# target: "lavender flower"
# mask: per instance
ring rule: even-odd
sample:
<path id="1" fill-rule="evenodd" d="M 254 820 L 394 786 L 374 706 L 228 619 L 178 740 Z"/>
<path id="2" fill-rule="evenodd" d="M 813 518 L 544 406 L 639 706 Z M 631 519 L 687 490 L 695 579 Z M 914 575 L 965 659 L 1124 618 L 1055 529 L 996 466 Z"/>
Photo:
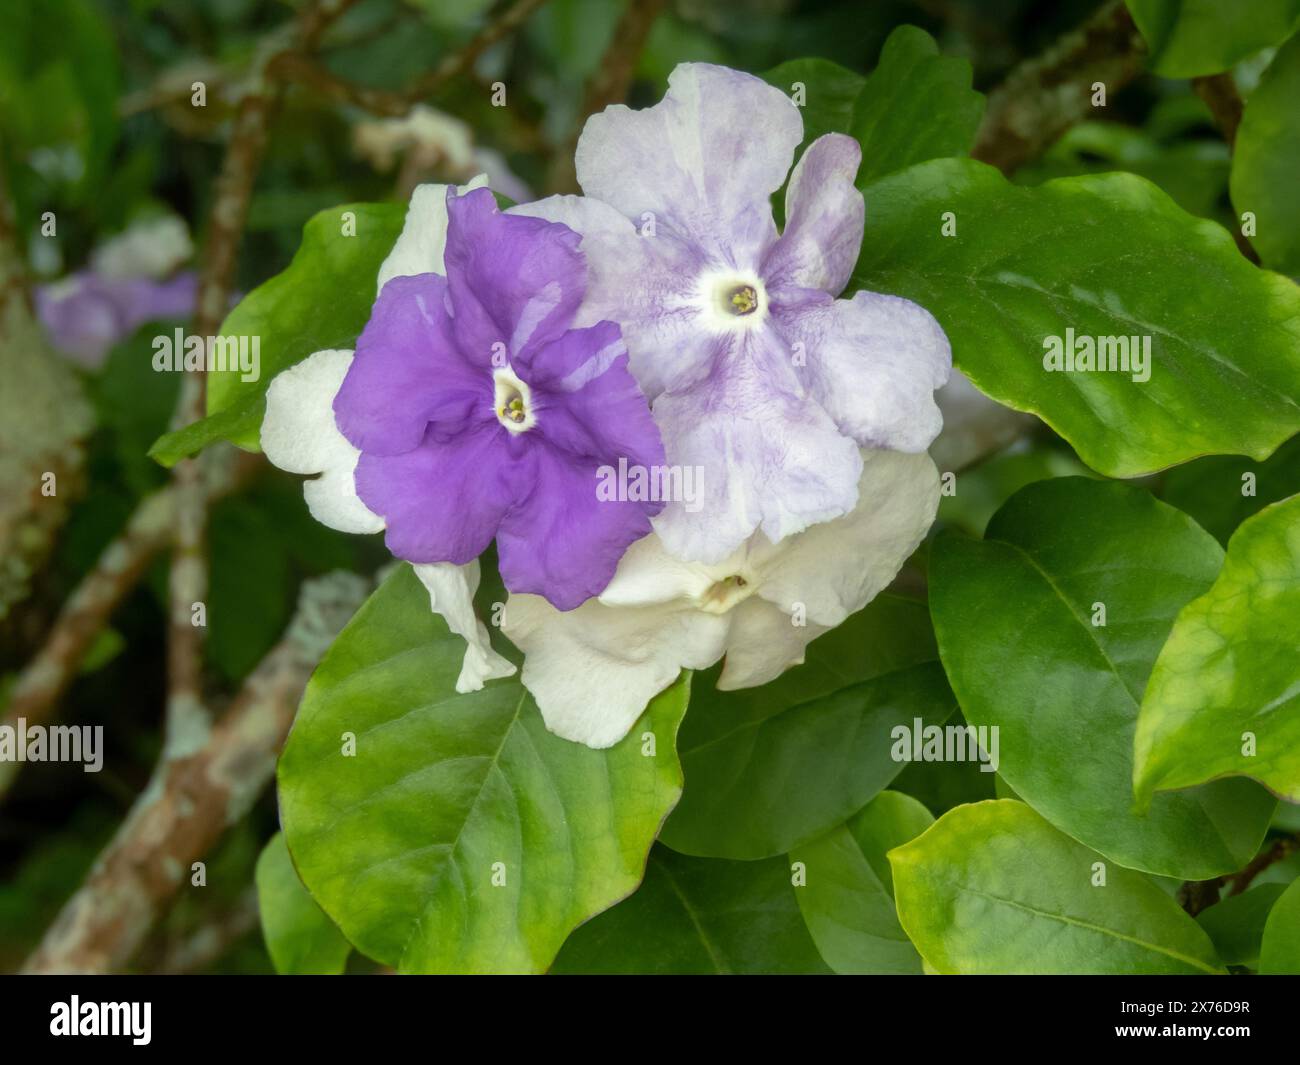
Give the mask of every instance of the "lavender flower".
<path id="1" fill-rule="evenodd" d="M 587 294 L 576 324 L 607 320 L 619 323 L 630 354 L 632 371 L 651 400 L 671 464 L 704 469 L 705 502 L 696 512 L 671 503 L 653 523 L 669 552 L 713 564 L 727 558 L 758 529 L 772 542 L 851 511 L 858 500 L 859 447 L 923 452 L 942 425 L 931 392 L 945 381 L 951 364 L 949 344 L 934 319 L 919 306 L 895 297 L 859 291 L 850 301 L 834 299 L 847 283 L 863 237 L 864 200 L 853 184 L 861 153 L 853 139 L 832 133 L 813 141 L 788 179 L 785 232 L 778 236 L 768 199 L 785 181 L 803 130 L 798 110 L 782 92 L 749 75 L 710 65 L 684 64 L 673 72 L 664 101 L 640 112 L 619 105 L 589 119 L 578 145 L 575 167 L 586 197 L 553 197 L 511 212 L 561 222 L 580 232 L 590 271 Z"/>

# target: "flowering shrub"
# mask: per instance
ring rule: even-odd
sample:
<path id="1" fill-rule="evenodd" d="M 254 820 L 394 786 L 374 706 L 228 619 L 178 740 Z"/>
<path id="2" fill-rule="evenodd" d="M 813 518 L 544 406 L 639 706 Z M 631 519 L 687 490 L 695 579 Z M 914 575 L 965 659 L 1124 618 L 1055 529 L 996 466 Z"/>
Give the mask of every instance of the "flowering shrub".
<path id="1" fill-rule="evenodd" d="M 262 930 L 278 970 L 339 972 L 359 956 L 403 972 L 562 972 L 1185 973 L 1300 971 L 1300 890 L 1294 858 L 1300 783 L 1300 266 L 1293 195 L 1300 46 L 1294 10 L 1266 1 L 1258 19 L 1136 0 L 1095 15 L 1125 27 L 1156 73 L 1197 80 L 1234 149 L 1216 141 L 1209 196 L 1174 179 L 1160 131 L 1105 122 L 1106 78 L 1052 72 L 1031 120 L 972 89 L 972 70 L 917 27 L 891 25 L 867 77 L 823 59 L 794 59 L 760 75 L 717 62 L 679 61 L 640 81 L 637 105 L 597 106 L 543 174 L 518 176 L 459 119 L 344 83 L 297 52 L 266 67 L 383 115 L 354 130 L 354 144 L 375 167 L 414 158 L 395 200 L 343 204 L 312 215 L 291 263 L 226 310 L 230 293 L 169 263 L 127 284 L 89 271 L 38 296 L 53 344 L 86 363 L 144 322 L 177 314 L 144 298 L 183 289 L 225 341 L 256 337 L 253 364 L 196 328 L 205 407 L 157 437 L 149 453 L 177 473 L 170 624 L 185 636 L 189 560 L 203 548 L 184 509 L 223 484 L 212 471 L 235 444 L 295 478 L 246 546 L 258 558 L 284 522 L 291 540 L 331 545 L 332 597 L 306 593 L 284 640 L 252 675 L 250 699 L 302 673 L 275 778 L 279 827 L 256 863 Z M 199 685 L 169 694 L 165 760 L 208 749 Z M 1225 71 L 1259 51 L 1243 113 L 1223 104 Z M 43 705 L 39 675 L 16 684 L 15 707 Z M 68 965 L 51 944 L 32 967 Z"/>

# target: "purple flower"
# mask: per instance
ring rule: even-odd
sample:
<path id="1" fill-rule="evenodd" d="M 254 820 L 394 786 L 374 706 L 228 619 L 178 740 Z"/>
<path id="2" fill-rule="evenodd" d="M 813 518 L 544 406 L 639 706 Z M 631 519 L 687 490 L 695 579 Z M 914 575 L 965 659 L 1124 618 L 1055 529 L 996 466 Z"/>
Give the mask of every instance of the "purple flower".
<path id="1" fill-rule="evenodd" d="M 760 528 L 771 542 L 851 511 L 857 502 L 861 447 L 923 452 L 942 425 L 932 394 L 950 372 L 951 352 L 940 327 L 922 307 L 895 297 L 859 291 L 851 300 L 836 300 L 849 279 L 863 237 L 864 203 L 853 182 L 861 157 L 856 140 L 832 133 L 815 140 L 789 174 L 803 131 L 799 111 L 784 94 L 751 75 L 704 64 L 684 64 L 673 71 L 664 101 L 640 112 L 619 105 L 589 119 L 577 148 L 576 169 L 586 197 L 553 197 L 511 212 L 561 222 L 580 232 L 590 271 L 588 290 L 576 324 L 609 319 L 621 327 L 635 375 L 653 404 L 670 464 L 703 468 L 704 506 L 691 508 L 672 502 L 653 524 L 670 552 L 683 558 L 718 563 Z M 778 234 L 768 201 L 788 176 L 785 231 Z"/>
<path id="2" fill-rule="evenodd" d="M 102 364 L 110 349 L 146 322 L 187 316 L 192 313 L 197 291 L 197 274 L 186 271 L 161 282 L 150 278 L 102 276 L 92 270 L 84 270 L 55 283 L 39 286 L 34 293 L 37 312 L 55 348 L 83 366 L 94 368 Z"/>
<path id="3" fill-rule="evenodd" d="M 561 610 L 571 609 L 604 589 L 628 545 L 648 533 L 661 502 L 598 499 L 598 470 L 604 466 L 663 466 L 663 448 L 645 399 L 628 368 L 628 356 L 617 326 L 606 321 L 571 329 L 585 289 L 586 272 L 577 234 L 561 224 L 500 214 L 488 189 L 449 194 L 444 276 L 434 273 L 395 277 L 384 285 L 332 407 L 338 428 L 360 455 L 354 468 L 357 496 L 385 524 L 387 545 L 394 555 L 416 563 L 469 563 L 496 537 L 503 580 L 510 591 L 540 594 Z"/>

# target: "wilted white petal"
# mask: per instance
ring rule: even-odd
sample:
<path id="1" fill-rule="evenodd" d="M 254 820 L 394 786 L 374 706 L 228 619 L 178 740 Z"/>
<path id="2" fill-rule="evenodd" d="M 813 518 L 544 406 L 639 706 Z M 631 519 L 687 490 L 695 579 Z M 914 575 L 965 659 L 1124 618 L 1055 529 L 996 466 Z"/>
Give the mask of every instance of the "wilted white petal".
<path id="1" fill-rule="evenodd" d="M 466 650 L 455 690 L 462 693 L 481 690 L 486 680 L 514 675 L 516 667 L 491 648 L 489 633 L 474 611 L 473 598 L 480 581 L 480 564 L 476 559 L 465 565 L 442 563 L 413 565 L 414 572 L 429 593 L 431 608 L 445 619 L 450 630 L 466 640 Z"/>
<path id="2" fill-rule="evenodd" d="M 266 411 L 261 428 L 261 446 L 269 461 L 286 472 L 320 475 L 304 484 L 304 495 L 312 515 L 323 524 L 346 533 L 371 533 L 384 529 L 383 519 L 366 508 L 355 491 L 354 471 L 360 452 L 340 433 L 334 421 L 333 401 L 353 358 L 351 350 L 321 350 L 274 377 L 266 393 Z"/>

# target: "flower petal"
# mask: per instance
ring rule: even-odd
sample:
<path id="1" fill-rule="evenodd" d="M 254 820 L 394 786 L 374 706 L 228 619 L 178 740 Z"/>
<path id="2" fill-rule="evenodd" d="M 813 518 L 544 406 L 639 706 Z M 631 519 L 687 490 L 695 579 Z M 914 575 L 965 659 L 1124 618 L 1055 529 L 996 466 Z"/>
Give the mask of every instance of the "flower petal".
<path id="1" fill-rule="evenodd" d="M 863 236 L 865 211 L 863 196 L 853 184 L 861 159 L 861 149 L 856 139 L 832 132 L 816 139 L 807 149 L 793 171 L 786 192 L 786 229 L 766 255 L 761 273 L 770 290 L 792 287 L 820 290 L 836 297 L 845 287 L 859 255 Z"/>
<path id="2" fill-rule="evenodd" d="M 655 527 L 670 552 L 685 559 L 713 563 L 727 558 L 758 528 L 772 541 L 779 541 L 815 523 L 846 515 L 855 505 L 861 462 L 856 445 L 840 434 L 831 418 L 810 399 L 781 387 L 780 380 L 791 373 L 781 341 L 768 330 L 746 332 L 708 380 L 683 393 L 666 393 L 653 404 L 670 465 L 692 469 L 702 487 L 697 499 L 670 503 L 655 520 Z"/>
<path id="3" fill-rule="evenodd" d="M 630 354 L 632 371 L 651 400 L 668 387 L 683 388 L 706 372 L 720 345 L 716 337 L 701 328 L 696 280 L 712 265 L 709 257 L 666 227 L 641 234 L 631 221 L 599 200 L 575 196 L 556 196 L 510 209 L 510 213 L 542 218 L 569 226 L 583 237 L 580 249 L 587 260 L 587 291 L 573 324 L 583 326 L 606 320 L 618 323 Z"/>
<path id="4" fill-rule="evenodd" d="M 441 184 L 422 184 L 413 189 L 402 231 L 379 270 L 377 291 L 381 291 L 389 280 L 398 277 L 430 273 L 445 274 L 444 253 L 447 236 L 448 219 L 446 203 L 448 186 Z M 487 175 L 481 174 L 456 190 L 459 195 L 487 185 Z"/>
<path id="5" fill-rule="evenodd" d="M 304 484 L 304 494 L 311 514 L 321 523 L 346 533 L 368 533 L 380 531 L 384 526 L 383 519 L 369 510 L 355 493 L 354 472 L 359 454 L 336 427 L 332 403 L 353 360 L 353 353 L 345 350 L 325 350 L 314 354 L 276 376 L 266 392 L 266 413 L 261 428 L 261 446 L 269 461 L 288 472 L 321 475 Z"/>
<path id="6" fill-rule="evenodd" d="M 446 619 L 449 630 L 465 639 L 467 645 L 456 687 L 457 692 L 463 693 L 481 690 L 486 680 L 514 675 L 516 667 L 492 649 L 487 629 L 474 612 L 473 597 L 479 585 L 480 569 L 478 559 L 461 566 L 444 563 L 414 565 L 414 572 L 429 593 L 431 609 Z"/>
<path id="7" fill-rule="evenodd" d="M 947 380 L 951 367 L 951 348 L 940 326 L 930 314 L 915 303 L 898 297 L 861 291 L 850 300 L 833 300 L 823 295 L 774 310 L 773 320 L 790 345 L 803 344 L 803 357 L 799 370 L 809 394 L 833 417 L 839 428 L 863 446 L 911 452 L 924 451 L 942 428 L 942 418 L 932 393 Z"/>
<path id="8" fill-rule="evenodd" d="M 948 382 L 934 395 L 943 417 L 942 431 L 928 450 L 941 470 L 958 470 L 971 465 L 986 456 L 1005 447 L 1030 430 L 1037 422 L 1033 416 L 1001 405 L 980 392 L 960 370 L 954 368 Z"/>
<path id="9" fill-rule="evenodd" d="M 647 401 L 628 369 L 628 357 L 617 326 L 607 321 L 586 329 L 572 330 L 536 355 L 528 378 L 537 412 L 537 433 L 551 444 L 576 457 L 586 456 L 598 463 L 617 464 L 621 458 L 630 467 L 648 469 L 665 464 L 664 449 Z M 662 507 L 656 502 L 651 509 L 656 514 Z"/>
<path id="10" fill-rule="evenodd" d="M 734 690 L 762 685 L 774 679 L 787 669 L 804 661 L 806 645 L 826 631 L 826 627 L 810 623 L 796 625 L 793 618 L 775 605 L 757 596 L 752 596 L 730 611 L 731 627 L 728 638 L 724 667 L 716 685 L 719 690 Z"/>
<path id="11" fill-rule="evenodd" d="M 889 584 L 925 536 L 934 519 L 939 501 L 938 472 L 928 455 L 879 450 L 863 452 L 858 504 L 849 515 L 839 520 L 816 525 L 779 544 L 758 542 L 749 559 L 760 575 L 756 593 L 788 614 L 801 603 L 808 621 L 828 628 L 839 624 L 862 607 Z"/>
<path id="12" fill-rule="evenodd" d="M 533 489 L 504 514 L 497 536 L 502 581 L 512 592 L 540 594 L 560 610 L 570 610 L 604 590 L 628 546 L 650 532 L 650 510 L 644 502 L 599 498 L 593 464 L 544 444 L 529 450 L 534 460 L 528 480 Z"/>
<path id="13" fill-rule="evenodd" d="M 624 737 L 653 697 L 676 680 L 682 668 L 703 669 L 715 662 L 722 653 L 728 622 L 718 616 L 672 607 L 610 608 L 592 600 L 572 611 L 560 612 L 538 596 L 512 594 L 506 604 L 502 629 L 525 654 L 521 681 L 534 697 L 548 729 L 560 737 L 596 748 L 608 748 Z"/>
<path id="14" fill-rule="evenodd" d="M 512 361 L 526 368 L 533 351 L 559 338 L 571 324 L 581 301 L 586 279 L 585 263 L 578 247 L 580 236 L 567 227 L 538 218 L 500 213 L 490 191 L 482 189 L 448 199 L 449 227 L 445 257 L 454 330 L 465 356 L 490 362 L 503 343 Z"/>
<path id="15" fill-rule="evenodd" d="M 490 357 L 486 353 L 480 366 L 471 364 L 461 353 L 452 334 L 453 325 L 447 308 L 447 281 L 434 273 L 393 279 L 380 294 L 358 342 L 355 358 L 333 406 L 339 427 L 351 443 L 371 455 L 398 455 L 419 447 L 431 423 L 443 437 L 463 430 L 470 421 L 491 416 L 493 402 Z"/>
<path id="16" fill-rule="evenodd" d="M 637 112 L 618 104 L 588 119 L 577 146 L 575 160 L 578 180 L 586 195 L 606 202 L 634 221 L 648 211 L 709 251 L 721 251 L 725 242 L 739 258 L 760 254 L 773 235 L 768 197 L 784 183 L 804 131 L 800 112 L 783 92 L 750 75 L 711 64 L 682 63 L 670 74 L 668 91 L 661 103 Z M 766 217 L 766 226 L 754 221 Z M 737 265 L 755 266 L 755 260 Z M 733 231 L 739 222 L 744 232 Z"/>
<path id="17" fill-rule="evenodd" d="M 447 562 L 463 564 L 478 556 L 489 545 L 515 493 L 514 482 L 521 476 L 504 440 L 505 432 L 494 420 L 477 424 L 464 433 L 445 440 L 427 439 L 420 447 L 400 455 L 385 456 L 364 452 L 358 460 L 355 473 L 357 493 L 370 509 L 384 517 L 387 529 L 385 541 L 390 552 L 398 558 L 420 563 Z"/>

